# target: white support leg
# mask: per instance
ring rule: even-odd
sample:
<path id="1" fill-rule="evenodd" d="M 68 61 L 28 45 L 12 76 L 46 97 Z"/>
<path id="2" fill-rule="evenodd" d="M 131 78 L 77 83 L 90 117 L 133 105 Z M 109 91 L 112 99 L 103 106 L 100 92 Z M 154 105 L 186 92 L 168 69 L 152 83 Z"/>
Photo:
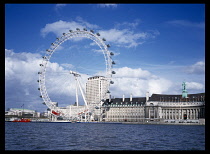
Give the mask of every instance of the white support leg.
<path id="1" fill-rule="evenodd" d="M 81 93 L 86 106 L 87 108 L 87 103 L 82 89 L 80 83 L 78 79 L 77 80 L 79 87 Z"/>

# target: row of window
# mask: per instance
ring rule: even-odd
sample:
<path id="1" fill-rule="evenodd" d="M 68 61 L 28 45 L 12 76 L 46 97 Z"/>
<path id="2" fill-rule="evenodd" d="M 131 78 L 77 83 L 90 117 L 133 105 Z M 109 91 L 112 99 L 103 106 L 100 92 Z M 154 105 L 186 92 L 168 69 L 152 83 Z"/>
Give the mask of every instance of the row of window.
<path id="1" fill-rule="evenodd" d="M 142 104 L 106 104 L 103 106 L 108 107 L 116 107 L 129 106 L 143 106 L 143 102 Z"/>

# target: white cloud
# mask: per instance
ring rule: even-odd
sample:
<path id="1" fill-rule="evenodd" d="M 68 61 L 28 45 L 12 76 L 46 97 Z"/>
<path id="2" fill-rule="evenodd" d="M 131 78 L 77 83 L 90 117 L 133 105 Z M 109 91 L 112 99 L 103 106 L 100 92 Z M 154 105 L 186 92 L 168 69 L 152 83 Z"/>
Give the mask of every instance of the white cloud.
<path id="1" fill-rule="evenodd" d="M 185 72 L 189 74 L 204 74 L 205 72 L 205 62 L 201 61 L 200 61 L 198 62 L 197 62 L 194 64 L 190 66 L 188 66 L 184 68 L 184 72 Z"/>
<path id="2" fill-rule="evenodd" d="M 127 22 L 117 23 L 115 24 L 115 28 L 119 29 L 123 29 L 121 28 L 126 29 L 133 29 L 137 27 L 139 25 L 140 21 L 141 20 L 138 19 L 134 20 L 134 22 Z"/>
<path id="3" fill-rule="evenodd" d="M 146 32 L 134 32 L 133 27 L 135 27 L 137 26 L 139 21 L 135 21 L 134 23 L 122 23 L 122 25 L 127 25 L 129 24 L 132 29 L 128 28 L 122 29 L 118 29 L 114 28 L 106 30 L 99 30 L 99 33 L 102 35 L 100 36 L 106 38 L 107 42 L 110 42 L 119 47 L 125 47 L 127 48 L 136 47 L 139 45 L 143 44 L 146 40 L 150 38 L 154 38 L 160 34 L 158 30 L 149 30 Z M 98 25 L 92 24 L 84 20 L 80 17 L 78 17 L 77 16 L 76 21 L 69 21 L 71 22 L 65 21 L 59 20 L 59 21 L 52 23 L 48 24 L 47 23 L 45 27 L 41 29 L 41 34 L 44 38 L 48 33 L 53 33 L 58 37 L 62 35 L 62 33 L 67 33 L 71 28 L 71 30 L 75 30 L 77 28 L 83 29 L 84 27 L 92 29 L 98 29 L 100 28 Z M 81 40 L 81 38 L 77 39 L 80 40 Z"/>
<path id="4" fill-rule="evenodd" d="M 204 90 L 205 88 L 203 84 L 196 82 L 186 82 L 187 86 L 187 89 L 192 90 Z"/>
<path id="5" fill-rule="evenodd" d="M 155 93 L 162 93 L 166 92 L 171 88 L 172 84 L 172 82 L 166 79 L 158 77 L 157 76 L 152 74 L 148 71 L 147 70 L 143 70 L 140 68 L 134 69 L 126 67 L 121 68 L 115 69 L 116 73 L 113 77 L 114 84 L 112 85 L 111 85 L 110 89 L 113 96 L 118 97 L 122 97 L 123 94 L 128 95 L 131 93 L 132 93 L 134 97 L 144 97 L 147 91 L 151 92 L 150 93 L 150 94 Z"/>
<path id="6" fill-rule="evenodd" d="M 148 82 L 148 86 L 149 86 L 148 90 L 151 94 L 153 93 L 157 93 L 159 94 L 164 93 L 168 93 L 170 88 L 171 88 L 173 84 L 172 83 L 171 81 L 163 78 L 159 78 L 155 79 L 150 79 Z"/>
<path id="7" fill-rule="evenodd" d="M 104 8 L 116 8 L 117 6 L 117 4 L 98 4 L 99 7 Z"/>
<path id="8" fill-rule="evenodd" d="M 5 96 L 6 107 L 20 107 L 24 102 L 26 108 L 40 110 L 44 111 L 48 108 L 42 104 L 43 100 L 39 97 L 41 93 L 37 90 L 39 86 L 37 81 L 39 77 L 38 73 L 41 67 L 38 65 L 42 63 L 42 59 L 40 54 L 28 53 L 26 52 L 16 53 L 12 50 L 5 49 L 5 92 Z M 47 91 L 52 101 L 58 101 L 60 106 L 64 106 L 75 103 L 75 85 L 74 77 L 69 74 L 69 71 L 65 70 L 62 66 L 69 67 L 74 67 L 70 64 L 63 63 L 61 66 L 57 63 L 53 63 L 49 62 L 48 65 L 46 75 L 46 85 Z M 83 77 L 86 78 L 89 76 L 82 74 Z M 83 85 L 84 90 L 85 83 L 81 81 Z M 81 98 L 80 101 L 82 103 Z"/>
<path id="9" fill-rule="evenodd" d="M 122 97 L 123 94 L 125 94 L 125 97 L 129 97 L 130 93 L 132 93 L 134 97 L 145 97 L 147 91 L 151 94 L 150 95 L 157 93 L 155 94 L 181 94 L 182 92 L 181 88 L 182 82 L 178 82 L 174 81 L 161 77 L 155 75 L 151 73 L 147 70 L 144 70 L 140 68 L 135 69 L 126 67 L 122 67 L 122 68 L 115 69 L 116 73 L 113 77 L 112 79 L 115 83 L 110 86 L 111 95 L 115 97 Z M 202 83 L 191 81 L 193 82 L 185 82 L 187 83 L 187 87 L 188 93 L 197 93 L 205 91 L 205 87 Z"/>
<path id="10" fill-rule="evenodd" d="M 79 17 L 77 18 L 78 22 L 72 21 L 69 22 L 67 21 L 60 20 L 56 22 L 47 24 L 46 25 L 45 27 L 41 29 L 41 35 L 44 37 L 49 33 L 51 32 L 55 34 L 55 35 L 59 37 L 60 36 L 64 33 L 70 32 L 68 31 L 71 30 L 76 30 L 76 28 L 78 28 L 82 29 L 86 27 L 86 28 L 95 29 L 93 28 L 98 28 L 98 26 L 93 24 L 91 24 L 83 20 L 83 19 Z"/>
<path id="11" fill-rule="evenodd" d="M 35 107 L 32 109 L 40 109 L 38 104 L 43 102 L 39 99 L 39 93 L 37 89 L 38 87 L 37 81 L 38 77 L 39 64 L 41 63 L 41 55 L 37 54 L 27 53 L 26 52 L 18 53 L 13 52 L 13 50 L 9 50 L 5 49 L 5 99 L 6 103 L 5 107 L 19 107 L 24 103 L 27 108 L 29 105 Z"/>
<path id="12" fill-rule="evenodd" d="M 170 20 L 172 21 L 167 21 L 166 23 L 176 26 L 190 27 L 201 28 L 205 28 L 205 23 L 203 22 L 194 22 L 186 20 Z"/>
<path id="13" fill-rule="evenodd" d="M 122 68 L 113 69 L 117 72 L 119 72 L 115 75 L 114 76 L 114 77 L 118 77 L 119 79 L 119 77 L 132 78 L 140 78 L 144 79 L 152 76 L 150 72 L 145 70 L 143 70 L 140 68 L 134 69 L 126 67 L 122 67 Z"/>
<path id="14" fill-rule="evenodd" d="M 144 43 L 146 38 L 147 39 L 153 37 L 154 37 L 158 34 L 157 33 L 153 33 L 143 32 L 139 32 L 135 33 L 134 31 L 127 29 L 120 30 L 118 29 L 112 29 L 108 30 L 103 30 L 99 31 L 100 35 L 107 39 L 107 41 L 111 42 L 116 45 L 122 47 L 126 47 L 128 48 L 133 47 L 137 47 L 139 45 Z"/>
<path id="15" fill-rule="evenodd" d="M 41 63 L 41 59 L 37 58 L 42 56 L 39 54 L 26 53 L 26 52 L 19 53 L 15 53 L 11 50 L 9 50 L 5 49 L 5 56 L 6 54 L 5 61 L 5 76 L 7 80 L 13 79 L 15 78 L 21 81 L 22 84 L 29 83 L 33 81 L 33 77 L 32 75 L 35 71 L 37 75 L 38 70 L 37 70 L 39 63 Z M 25 72 L 28 72 L 28 74 L 25 74 Z"/>
<path id="16" fill-rule="evenodd" d="M 70 69 L 74 68 L 74 65 L 66 63 L 64 63 L 60 65 L 66 68 Z"/>
<path id="17" fill-rule="evenodd" d="M 42 104 L 43 100 L 39 98 L 40 94 L 38 90 L 38 76 L 37 72 L 41 69 L 39 65 L 42 61 L 41 54 L 28 53 L 24 52 L 20 53 L 16 53 L 12 50 L 5 49 L 5 95 L 6 107 L 20 107 L 24 103 L 26 108 L 40 110 L 45 110 L 48 108 Z M 121 97 L 124 93 L 128 98 L 131 92 L 134 97 L 144 97 L 147 91 L 149 91 L 151 96 L 152 93 L 175 93 L 181 94 L 181 83 L 175 83 L 169 80 L 162 77 L 158 77 L 147 70 L 143 70 L 142 68 L 135 68 L 124 67 L 113 69 L 117 72 L 113 77 L 114 84 L 111 84 L 110 90 L 112 96 Z M 75 67 L 70 64 L 66 63 L 61 64 L 49 62 L 48 64 L 46 76 L 46 86 L 50 97 L 53 101 L 57 101 L 59 104 L 59 106 L 66 106 L 75 102 L 75 83 L 74 78 L 64 67 Z M 187 82 L 187 89 L 189 89 L 189 93 L 196 91 L 196 92 L 205 91 L 204 85 L 198 82 L 190 81 L 192 82 Z M 81 83 L 85 90 L 85 86 L 86 80 L 89 76 L 83 73 Z M 80 96 L 80 103 L 82 100 Z"/>
<path id="18" fill-rule="evenodd" d="M 63 7 L 67 5 L 65 4 L 56 4 L 56 7 L 60 8 L 58 7 Z"/>
<path id="19" fill-rule="evenodd" d="M 11 50 L 5 50 L 6 55 L 5 59 L 6 91 L 6 106 L 12 107 L 16 107 L 21 106 L 24 101 L 27 100 L 27 102 L 25 102 L 25 106 L 34 109 L 39 109 L 43 110 L 48 107 L 42 105 L 43 100 L 39 98 L 40 94 L 37 88 L 39 87 L 37 82 L 38 76 L 37 72 L 41 69 L 39 65 L 42 60 L 41 55 L 23 52 L 21 53 L 16 53 Z M 128 95 L 132 93 L 134 97 L 145 96 L 145 93 L 149 90 L 150 94 L 154 93 L 162 93 L 166 92 L 171 86 L 171 81 L 163 78 L 158 77 L 152 74 L 148 71 L 140 68 L 133 69 L 128 67 L 121 68 L 116 68 L 117 75 L 113 75 L 113 81 L 115 82 L 110 88 L 112 95 L 116 97 L 121 97 L 123 94 Z M 70 75 L 68 71 L 63 68 L 68 67 L 74 67 L 70 64 L 64 63 L 60 65 L 56 63 L 49 62 L 48 64 L 46 76 L 46 85 L 48 93 L 52 101 L 57 101 L 59 104 L 59 106 L 65 106 L 74 103 L 75 99 L 75 82 L 73 76 Z M 85 79 L 89 77 L 88 75 L 82 74 L 82 79 Z M 85 80 L 82 80 L 83 89 L 85 89 Z"/>
<path id="20" fill-rule="evenodd" d="M 55 7 L 55 11 L 57 11 L 62 8 L 66 6 L 68 4 L 56 4 Z"/>
<path id="21" fill-rule="evenodd" d="M 78 16 L 76 17 L 76 21 L 80 23 L 86 27 L 88 28 L 97 29 L 99 28 L 99 26 L 95 24 L 92 24 L 84 20 L 82 17 Z M 84 27 L 83 26 L 83 28 L 84 28 Z"/>

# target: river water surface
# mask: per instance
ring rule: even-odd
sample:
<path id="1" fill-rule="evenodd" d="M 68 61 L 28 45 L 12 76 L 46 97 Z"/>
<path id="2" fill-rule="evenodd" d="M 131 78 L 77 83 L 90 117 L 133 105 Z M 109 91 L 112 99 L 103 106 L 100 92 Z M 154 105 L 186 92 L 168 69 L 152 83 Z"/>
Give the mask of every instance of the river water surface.
<path id="1" fill-rule="evenodd" d="M 5 122 L 5 150 L 205 150 L 205 126 L 201 126 L 197 125 L 194 126 L 190 125 L 154 125 L 132 124 L 119 124 L 79 123 L 23 123 Z"/>

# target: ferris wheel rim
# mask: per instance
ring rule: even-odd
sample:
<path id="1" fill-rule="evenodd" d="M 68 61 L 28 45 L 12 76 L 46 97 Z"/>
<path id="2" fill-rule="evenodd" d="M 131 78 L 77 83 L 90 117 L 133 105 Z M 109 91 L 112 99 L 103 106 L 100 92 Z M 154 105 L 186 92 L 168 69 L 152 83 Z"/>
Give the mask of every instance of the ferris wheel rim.
<path id="1" fill-rule="evenodd" d="M 46 52 L 45 56 L 42 57 L 43 59 L 42 63 L 40 64 L 41 68 L 41 70 L 42 71 L 38 72 L 39 76 L 39 81 L 38 79 L 39 84 L 39 88 L 41 95 L 40 97 L 44 100 L 44 104 L 48 106 L 48 108 L 53 109 L 57 108 L 56 107 L 55 104 L 53 104 L 47 92 L 47 89 L 45 83 L 45 75 L 47 67 L 48 62 L 50 62 L 50 59 L 54 52 L 60 45 L 68 40 L 72 39 L 76 37 L 84 37 L 90 39 L 96 43 L 100 48 L 103 52 L 104 57 L 106 64 L 106 74 L 105 76 L 108 81 L 107 83 L 108 90 L 110 85 L 112 74 L 116 74 L 114 73 L 116 72 L 112 71 L 112 65 L 115 64 L 111 57 L 114 56 L 112 55 L 114 54 L 107 49 L 111 46 L 108 44 L 107 46 L 104 42 L 104 37 L 102 40 L 99 36 L 101 35 L 99 33 L 93 34 L 95 33 L 91 30 L 90 32 L 84 29 L 85 30 L 81 31 L 77 29 L 76 31 L 69 30 L 69 32 L 67 33 L 63 33 L 63 35 L 51 44 L 50 48 L 46 50 Z"/>

